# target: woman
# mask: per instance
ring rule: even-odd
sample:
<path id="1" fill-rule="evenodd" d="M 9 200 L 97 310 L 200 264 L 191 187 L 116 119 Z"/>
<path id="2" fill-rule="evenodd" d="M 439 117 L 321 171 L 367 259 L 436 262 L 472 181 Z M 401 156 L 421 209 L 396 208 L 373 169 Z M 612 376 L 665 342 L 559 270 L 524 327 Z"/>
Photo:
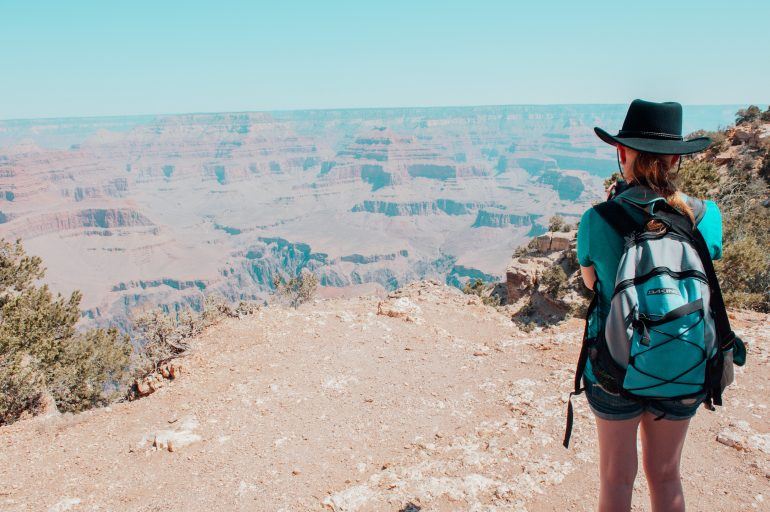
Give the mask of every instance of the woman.
<path id="1" fill-rule="evenodd" d="M 633 485 L 637 471 L 637 428 L 641 431 L 643 463 L 651 495 L 652 511 L 684 511 L 684 500 L 680 477 L 680 459 L 690 419 L 706 396 L 677 400 L 646 402 L 635 401 L 609 392 L 597 383 L 589 362 L 583 376 L 586 395 L 596 418 L 600 456 L 600 484 L 599 511 L 630 511 Z M 599 128 L 594 130 L 601 139 L 617 148 L 618 160 L 624 180 L 631 186 L 616 196 L 647 206 L 656 201 L 665 201 L 695 222 L 695 217 L 683 194 L 676 189 L 674 169 L 680 161 L 680 155 L 695 153 L 708 147 L 710 140 L 704 137 L 688 140 L 682 139 L 682 109 L 678 103 L 657 103 L 635 100 L 630 106 L 621 131 L 614 136 Z M 587 287 L 598 292 L 598 318 L 606 319 L 624 243 L 620 237 L 592 208 L 582 216 L 578 232 L 577 251 L 583 279 Z M 707 243 L 712 260 L 721 258 L 721 215 L 715 203 L 705 200 L 705 212 L 696 224 Z M 601 325 L 589 325 L 589 329 L 602 329 Z"/>

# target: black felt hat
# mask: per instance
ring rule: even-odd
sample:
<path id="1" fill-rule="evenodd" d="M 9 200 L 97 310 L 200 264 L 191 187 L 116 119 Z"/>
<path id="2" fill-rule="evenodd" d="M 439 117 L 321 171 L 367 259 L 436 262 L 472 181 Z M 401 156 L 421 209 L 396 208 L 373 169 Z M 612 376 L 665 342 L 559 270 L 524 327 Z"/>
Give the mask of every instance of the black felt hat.
<path id="1" fill-rule="evenodd" d="M 599 127 L 593 129 L 601 139 L 611 145 L 619 144 L 640 151 L 658 154 L 675 154 L 679 155 L 695 153 L 705 149 L 711 144 L 711 139 L 707 137 L 701 137 L 684 140 L 682 134 L 682 105 L 676 102 L 668 102 L 658 103 L 637 99 L 630 104 L 621 130 L 614 136 Z"/>

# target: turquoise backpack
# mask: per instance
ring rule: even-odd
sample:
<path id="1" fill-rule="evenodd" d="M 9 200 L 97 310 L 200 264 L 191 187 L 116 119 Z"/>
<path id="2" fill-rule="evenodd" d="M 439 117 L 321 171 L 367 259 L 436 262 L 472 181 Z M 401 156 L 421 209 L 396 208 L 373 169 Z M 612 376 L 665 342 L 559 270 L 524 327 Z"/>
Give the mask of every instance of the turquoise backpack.
<path id="1" fill-rule="evenodd" d="M 683 399 L 705 394 L 707 408 L 722 404 L 723 374 L 726 365 L 743 364 L 746 355 L 743 345 L 731 329 L 719 285 L 705 240 L 689 219 L 664 201 L 656 201 L 643 205 L 618 198 L 594 206 L 595 211 L 625 240 L 624 249 L 618 268 L 608 315 L 596 337 L 588 337 L 588 321 L 598 313 L 596 292 L 588 309 L 584 338 L 575 378 L 575 389 L 570 395 L 564 446 L 568 447 L 573 419 L 571 397 L 582 392 L 581 382 L 587 360 L 591 359 L 591 367 L 597 382 L 609 392 L 640 401 Z M 697 224 L 705 212 L 704 202 L 688 197 Z M 664 225 L 663 231 L 646 231 L 645 226 L 652 219 Z M 732 354 L 735 345 L 739 345 L 740 354 Z M 639 214 L 632 216 L 628 210 L 633 209 Z"/>

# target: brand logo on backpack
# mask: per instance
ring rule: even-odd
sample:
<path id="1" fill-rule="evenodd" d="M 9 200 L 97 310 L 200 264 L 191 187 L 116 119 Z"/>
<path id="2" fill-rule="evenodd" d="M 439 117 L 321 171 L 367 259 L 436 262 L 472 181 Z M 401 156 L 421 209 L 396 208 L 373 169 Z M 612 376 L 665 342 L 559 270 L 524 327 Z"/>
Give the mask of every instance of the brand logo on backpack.
<path id="1" fill-rule="evenodd" d="M 678 289 L 672 288 L 654 288 L 656 289 L 651 289 L 647 291 L 647 295 L 662 295 L 666 294 L 677 295 L 681 295 Z"/>

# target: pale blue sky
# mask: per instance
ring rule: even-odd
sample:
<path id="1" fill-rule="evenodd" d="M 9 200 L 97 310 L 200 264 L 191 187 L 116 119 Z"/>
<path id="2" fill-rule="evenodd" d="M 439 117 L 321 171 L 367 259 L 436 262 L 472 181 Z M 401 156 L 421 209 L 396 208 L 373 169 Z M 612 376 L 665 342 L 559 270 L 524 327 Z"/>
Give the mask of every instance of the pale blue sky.
<path id="1" fill-rule="evenodd" d="M 694 104 L 737 104 L 769 102 L 770 66 L 770 1 L 642 0 L 634 7 L 622 1 L 565 0 L 493 1 L 310 0 L 306 1 L 171 0 L 91 1 L 0 0 L 0 119 L 37 117 L 321 108 L 553 103 L 625 103 L 636 97 Z"/>

